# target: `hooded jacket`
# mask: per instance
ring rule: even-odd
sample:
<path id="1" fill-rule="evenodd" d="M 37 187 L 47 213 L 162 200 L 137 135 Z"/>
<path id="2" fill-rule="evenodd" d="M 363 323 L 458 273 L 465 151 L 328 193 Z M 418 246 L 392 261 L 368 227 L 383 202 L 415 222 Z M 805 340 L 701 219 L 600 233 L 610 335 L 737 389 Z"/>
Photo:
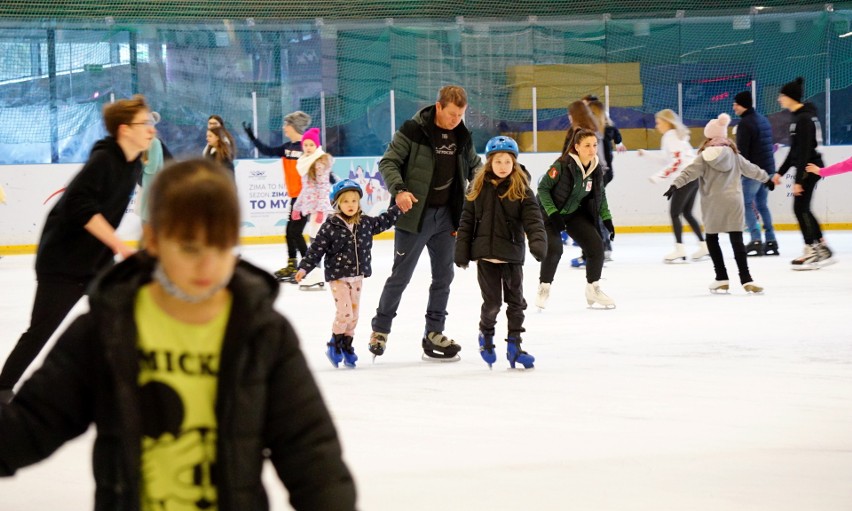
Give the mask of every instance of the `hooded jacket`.
<path id="1" fill-rule="evenodd" d="M 375 217 L 362 215 L 359 222 L 351 229 L 341 217 L 334 215 L 324 222 L 305 256 L 299 264 L 299 268 L 309 272 L 315 268 L 325 256 L 325 280 L 329 282 L 346 277 L 354 277 L 362 275 L 366 278 L 372 275 L 371 260 L 373 236 L 391 228 L 397 221 L 402 213 L 398 206 L 392 205 L 387 211 Z"/>
<path id="2" fill-rule="evenodd" d="M 789 128 L 790 140 L 790 148 L 787 156 L 778 171 L 781 176 L 785 175 L 791 167 L 796 167 L 795 183 L 801 185 L 806 180 L 819 180 L 820 176 L 806 172 L 805 168 L 808 163 L 813 163 L 820 167 L 824 167 L 821 155 L 816 150 L 821 138 L 820 126 L 816 108 L 813 103 L 808 102 L 792 114 L 793 118 Z"/>
<path id="3" fill-rule="evenodd" d="M 711 146 L 705 148 L 691 164 L 684 168 L 680 175 L 673 181 L 672 185 L 679 188 L 694 180 L 699 178 L 702 216 L 706 233 L 742 232 L 744 224 L 744 204 L 741 180 L 741 175 L 764 183 L 769 180 L 768 173 L 747 160 L 728 146 Z"/>
<path id="4" fill-rule="evenodd" d="M 509 179 L 504 179 L 495 187 L 490 180 L 497 177 L 492 175 L 486 178 L 479 194 L 473 201 L 466 200 L 456 240 L 454 261 L 456 265 L 465 266 L 472 260 L 487 259 L 503 261 L 509 263 L 523 264 L 526 252 L 525 235 L 529 240 L 530 250 L 537 261 L 541 261 L 547 253 L 547 240 L 539 206 L 531 189 L 527 188 L 526 198 L 519 200 L 500 199 L 508 191 L 510 184 Z"/>
<path id="5" fill-rule="evenodd" d="M 393 201 L 400 191 L 406 190 L 412 193 L 418 200 L 398 223 L 396 228 L 405 231 L 415 233 L 420 231 L 436 166 L 435 151 L 432 141 L 432 134 L 435 128 L 436 105 L 432 105 L 422 109 L 411 119 L 406 121 L 394 135 L 392 140 L 379 164 L 379 170 Z M 457 142 L 457 167 L 448 204 L 454 228 L 458 228 L 468 182 L 482 163 L 474 148 L 471 135 L 462 121 L 453 131 Z"/>
<path id="6" fill-rule="evenodd" d="M 114 252 L 84 228 L 94 215 L 100 213 L 114 229 L 118 227 L 126 211 L 137 182 L 141 177 L 142 168 L 141 157 L 129 162 L 115 138 L 107 137 L 95 143 L 87 162 L 67 186 L 64 192 L 47 216 L 38 247 L 35 267 L 37 275 L 58 275 L 80 280 L 89 281 L 101 270 L 112 264 Z"/>
<path id="7" fill-rule="evenodd" d="M 220 359 L 215 409 L 217 424 L 216 481 L 219 511 L 268 510 L 268 501 L 260 478 L 264 460 L 269 458 L 289 492 L 291 505 L 298 510 L 354 510 L 355 492 L 353 480 L 341 457 L 341 448 L 332 420 L 301 352 L 292 325 L 272 308 L 279 284 L 265 272 L 245 262 L 239 262 L 228 287 L 233 296 Z M 95 511 L 139 510 L 143 404 L 138 383 L 139 365 L 134 305 L 139 288 L 150 281 L 155 260 L 140 252 L 98 278 L 90 295 L 90 311 L 75 320 L 48 355 L 44 364 L 24 385 L 11 404 L 0 409 L 0 475 L 11 475 L 18 469 L 47 457 L 65 442 L 85 432 L 93 422 L 97 430 L 92 462 L 96 486 Z"/>

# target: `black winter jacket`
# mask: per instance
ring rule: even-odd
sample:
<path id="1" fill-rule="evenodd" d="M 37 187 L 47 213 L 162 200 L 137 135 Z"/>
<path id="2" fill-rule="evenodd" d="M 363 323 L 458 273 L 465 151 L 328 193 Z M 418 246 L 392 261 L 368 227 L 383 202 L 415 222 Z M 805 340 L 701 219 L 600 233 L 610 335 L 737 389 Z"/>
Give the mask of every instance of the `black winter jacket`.
<path id="1" fill-rule="evenodd" d="M 67 276 L 75 279 L 90 281 L 100 271 L 113 263 L 113 254 L 112 250 L 87 231 L 84 226 L 99 212 L 114 229 L 118 227 L 126 211 L 136 184 L 141 178 L 142 169 L 141 158 L 128 162 L 125 154 L 113 137 L 107 137 L 95 143 L 87 162 L 67 186 L 63 194 L 48 214 L 41 236 L 36 257 L 36 273 Z"/>
<path id="2" fill-rule="evenodd" d="M 526 252 L 524 234 L 529 239 L 530 251 L 538 262 L 546 256 L 547 242 L 543 221 L 538 204 L 531 189 L 527 188 L 527 196 L 521 200 L 502 199 L 498 196 L 505 194 L 509 187 L 509 180 L 507 179 L 494 186 L 491 181 L 497 177 L 493 175 L 486 177 L 481 191 L 474 201 L 466 200 L 456 240 L 455 251 L 455 263 L 460 266 L 467 266 L 471 260 L 488 259 L 500 260 L 509 263 L 523 264 Z"/>
<path id="3" fill-rule="evenodd" d="M 392 140 L 379 164 L 380 173 L 392 197 L 396 196 L 401 190 L 405 189 L 414 194 L 418 201 L 399 223 L 396 229 L 415 233 L 420 231 L 429 193 L 432 188 L 432 182 L 436 163 L 432 137 L 432 133 L 435 127 L 434 118 L 436 111 L 435 104 L 422 109 L 411 119 L 405 122 L 394 135 Z M 470 133 L 462 122 L 453 130 L 457 140 L 457 169 L 450 196 L 449 205 L 453 226 L 458 227 L 468 182 L 482 163 L 474 148 Z"/>
<path id="4" fill-rule="evenodd" d="M 370 277 L 372 273 L 371 256 L 373 236 L 390 228 L 395 224 L 402 214 L 398 206 L 392 205 L 387 211 L 375 217 L 362 215 L 358 223 L 351 232 L 345 221 L 337 215 L 333 215 L 323 223 L 307 253 L 300 263 L 299 268 L 309 272 L 314 269 L 325 255 L 325 280 L 329 282 L 343 278 L 359 276 Z"/>
<path id="5" fill-rule="evenodd" d="M 820 125 L 815 105 L 811 103 L 806 103 L 793 114 L 793 119 L 789 127 L 790 135 L 790 151 L 778 171 L 781 176 L 785 175 L 792 166 L 796 168 L 795 182 L 800 185 L 806 180 L 816 180 L 820 179 L 819 175 L 806 172 L 805 168 L 808 163 L 813 163 L 820 167 L 824 166 L 821 156 L 816 149 L 821 138 Z"/>
<path id="6" fill-rule="evenodd" d="M 217 387 L 216 412 L 217 424 L 216 480 L 219 511 L 267 510 L 269 506 L 261 480 L 263 461 L 269 458 L 289 492 L 291 505 L 298 510 L 352 510 L 356 507 L 354 482 L 341 457 L 341 448 L 332 420 L 298 345 L 298 340 L 291 324 L 272 308 L 279 286 L 270 275 L 245 262 L 240 262 L 228 287 L 233 294 L 232 308 L 223 341 Z M 20 468 L 43 459 L 67 441 L 85 432 L 93 422 L 97 429 L 93 458 L 96 511 L 136 510 L 140 508 L 141 405 L 138 381 L 139 361 L 133 303 L 140 287 L 150 281 L 154 261 L 140 252 L 99 277 L 90 296 L 90 311 L 76 319 L 50 352 L 43 366 L 28 380 L 10 405 L 0 407 L 0 475 L 10 475 Z"/>
<path id="7" fill-rule="evenodd" d="M 773 152 L 773 142 L 771 125 L 766 117 L 756 112 L 753 108 L 749 108 L 742 114 L 740 122 L 737 127 L 736 142 L 739 152 L 749 161 L 766 171 L 770 178 L 775 172 L 775 162 Z"/>

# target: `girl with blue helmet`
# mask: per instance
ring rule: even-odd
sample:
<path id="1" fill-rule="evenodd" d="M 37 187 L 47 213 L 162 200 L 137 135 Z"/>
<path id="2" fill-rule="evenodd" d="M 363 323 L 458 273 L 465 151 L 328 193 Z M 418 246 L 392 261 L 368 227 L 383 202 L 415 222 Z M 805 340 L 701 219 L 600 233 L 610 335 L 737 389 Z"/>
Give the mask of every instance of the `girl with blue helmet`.
<path id="1" fill-rule="evenodd" d="M 529 239 L 530 250 L 537 261 L 543 259 L 547 249 L 547 239 L 539 207 L 529 183 L 529 174 L 517 161 L 518 145 L 511 137 L 500 136 L 490 139 L 486 146 L 486 162 L 473 178 L 466 198 L 456 239 L 455 264 L 465 269 L 471 261 L 477 261 L 477 274 L 483 301 L 481 312 L 479 341 L 481 357 L 490 367 L 497 360 L 493 341 L 497 316 L 505 299 L 507 306 L 506 313 L 508 322 L 507 357 L 512 369 L 517 363 L 528 369 L 534 367 L 534 357 L 520 348 L 526 302 L 523 295 L 523 265 L 526 252 L 525 237 Z"/>
<path id="2" fill-rule="evenodd" d="M 336 368 L 342 361 L 346 367 L 354 368 L 358 359 L 352 344 L 358 319 L 362 281 L 371 275 L 371 253 L 373 236 L 391 228 L 403 213 L 395 203 L 385 212 L 375 217 L 364 215 L 359 204 L 364 192 L 355 180 L 345 179 L 334 184 L 328 198 L 335 212 L 322 224 L 300 265 L 294 279 L 299 282 L 325 258 L 325 280 L 329 283 L 337 311 L 332 326 L 332 335 L 327 345 L 326 355 Z"/>

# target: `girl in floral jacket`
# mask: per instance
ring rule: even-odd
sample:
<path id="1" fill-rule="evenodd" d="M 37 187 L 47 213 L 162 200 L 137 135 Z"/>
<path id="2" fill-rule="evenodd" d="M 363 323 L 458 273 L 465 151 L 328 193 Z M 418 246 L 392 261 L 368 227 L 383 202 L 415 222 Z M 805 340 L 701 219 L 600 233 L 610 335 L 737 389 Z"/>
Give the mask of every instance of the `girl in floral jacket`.
<path id="1" fill-rule="evenodd" d="M 371 275 L 371 253 L 373 236 L 392 227 L 402 214 L 398 206 L 392 205 L 386 212 L 374 217 L 361 214 L 360 201 L 364 192 L 354 180 L 346 179 L 335 184 L 329 197 L 336 213 L 323 224 L 300 264 L 295 279 L 298 283 L 325 258 L 325 279 L 330 285 L 336 308 L 336 313 L 332 328 L 332 336 L 327 345 L 327 357 L 336 368 L 342 360 L 347 367 L 354 368 L 358 358 L 352 346 L 354 331 L 358 321 L 360 296 L 363 279 Z"/>

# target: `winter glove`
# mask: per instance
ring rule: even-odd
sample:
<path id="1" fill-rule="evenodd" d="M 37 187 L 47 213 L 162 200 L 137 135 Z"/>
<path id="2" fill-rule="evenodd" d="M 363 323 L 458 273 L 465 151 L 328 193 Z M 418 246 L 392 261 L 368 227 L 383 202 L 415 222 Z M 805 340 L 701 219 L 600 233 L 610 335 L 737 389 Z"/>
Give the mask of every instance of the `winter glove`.
<path id="1" fill-rule="evenodd" d="M 602 222 L 604 226 L 609 231 L 610 235 L 609 234 L 610 241 L 614 241 L 615 235 L 615 231 L 613 223 L 611 219 L 607 219 L 602 221 Z"/>
<path id="2" fill-rule="evenodd" d="M 291 213 L 291 220 L 297 221 L 301 219 L 301 212 L 298 210 L 293 210 Z"/>
<path id="3" fill-rule="evenodd" d="M 664 196 L 668 199 L 666 200 L 671 200 L 673 193 L 678 189 L 673 185 L 669 187 L 669 188 L 664 194 Z"/>
<path id="4" fill-rule="evenodd" d="M 775 187 L 775 185 L 772 179 L 770 178 L 763 184 L 771 191 L 773 191 Z"/>
<path id="5" fill-rule="evenodd" d="M 556 212 L 548 216 L 551 225 L 556 232 L 561 232 L 565 230 L 565 224 L 563 216 L 558 212 Z"/>
<path id="6" fill-rule="evenodd" d="M 324 213 L 320 211 L 315 214 L 315 217 L 316 223 L 322 224 L 324 217 Z"/>
<path id="7" fill-rule="evenodd" d="M 256 138 L 253 132 L 251 123 L 242 122 L 242 126 L 250 140 L 255 140 Z"/>
<path id="8" fill-rule="evenodd" d="M 464 264 L 456 263 L 456 266 L 461 269 L 465 269 L 464 270 L 468 269 L 468 264 Z"/>

